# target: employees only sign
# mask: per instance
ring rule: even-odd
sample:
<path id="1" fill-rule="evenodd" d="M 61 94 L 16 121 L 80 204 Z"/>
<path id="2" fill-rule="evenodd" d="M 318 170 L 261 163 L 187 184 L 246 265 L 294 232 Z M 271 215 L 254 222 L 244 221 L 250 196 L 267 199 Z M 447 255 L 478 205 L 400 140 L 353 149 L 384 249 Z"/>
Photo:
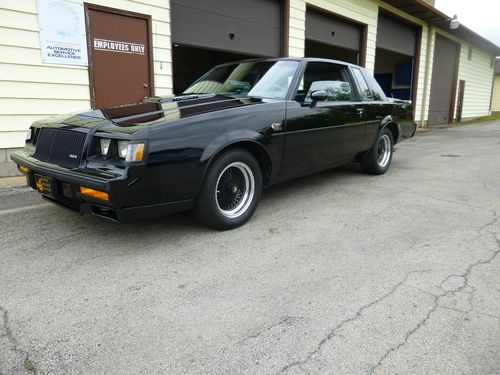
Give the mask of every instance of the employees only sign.
<path id="1" fill-rule="evenodd" d="M 43 63 L 76 65 L 88 65 L 86 37 L 83 3 L 69 0 L 37 0 L 39 29 L 40 35 L 41 59 Z"/>

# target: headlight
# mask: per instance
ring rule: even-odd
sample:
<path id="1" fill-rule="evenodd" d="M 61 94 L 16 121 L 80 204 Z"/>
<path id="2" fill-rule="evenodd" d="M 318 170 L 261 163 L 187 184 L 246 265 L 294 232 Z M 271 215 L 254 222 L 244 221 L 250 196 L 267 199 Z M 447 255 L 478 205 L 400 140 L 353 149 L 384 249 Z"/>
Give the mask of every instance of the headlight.
<path id="1" fill-rule="evenodd" d="M 32 129 L 31 127 L 27 130 L 26 137 L 26 141 L 28 141 L 32 139 Z"/>
<path id="2" fill-rule="evenodd" d="M 130 143 L 127 141 L 118 141 L 118 149 L 119 157 L 124 159 L 128 162 L 135 161 L 142 161 L 144 154 L 144 143 Z"/>
<path id="3" fill-rule="evenodd" d="M 100 142 L 101 152 L 102 155 L 107 155 L 109 151 L 109 147 L 112 139 L 100 138 Z"/>

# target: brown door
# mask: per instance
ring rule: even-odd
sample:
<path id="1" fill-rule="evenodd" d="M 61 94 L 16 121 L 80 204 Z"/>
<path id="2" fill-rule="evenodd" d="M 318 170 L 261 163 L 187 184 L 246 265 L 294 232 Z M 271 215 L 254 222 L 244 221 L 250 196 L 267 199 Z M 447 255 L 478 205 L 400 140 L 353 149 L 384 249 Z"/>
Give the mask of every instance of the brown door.
<path id="1" fill-rule="evenodd" d="M 90 66 L 89 70 L 92 107 L 99 108 L 138 102 L 147 97 L 153 95 L 152 86 L 152 77 L 149 17 L 130 13 L 122 14 L 118 11 L 87 5 L 87 26 Z"/>
<path id="2" fill-rule="evenodd" d="M 456 116 L 457 118 L 457 122 L 461 122 L 462 120 L 462 114 L 464 97 L 465 85 L 465 80 L 460 80 L 459 83 L 459 87 L 457 103 L 457 112 Z"/>
<path id="3" fill-rule="evenodd" d="M 444 37 L 436 35 L 434 53 L 434 60 L 433 64 L 428 121 L 429 125 L 451 123 L 453 119 L 458 68 L 459 55 L 460 51 L 460 45 Z"/>

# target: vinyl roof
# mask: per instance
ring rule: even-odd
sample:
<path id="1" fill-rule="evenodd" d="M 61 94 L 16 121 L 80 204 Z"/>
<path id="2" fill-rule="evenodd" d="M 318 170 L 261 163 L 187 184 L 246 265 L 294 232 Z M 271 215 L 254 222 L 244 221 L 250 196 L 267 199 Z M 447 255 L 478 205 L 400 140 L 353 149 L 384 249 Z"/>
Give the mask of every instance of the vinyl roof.
<path id="1" fill-rule="evenodd" d="M 399 9 L 436 27 L 469 43 L 480 47 L 500 57 L 500 47 L 494 43 L 461 24 L 458 29 L 449 29 L 449 21 L 451 18 L 431 5 L 422 0 L 383 0 L 387 3 Z"/>

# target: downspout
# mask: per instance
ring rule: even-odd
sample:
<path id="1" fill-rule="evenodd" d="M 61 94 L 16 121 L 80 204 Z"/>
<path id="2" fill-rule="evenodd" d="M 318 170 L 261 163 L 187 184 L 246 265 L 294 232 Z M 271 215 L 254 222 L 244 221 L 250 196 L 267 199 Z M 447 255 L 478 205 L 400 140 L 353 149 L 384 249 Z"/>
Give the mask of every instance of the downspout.
<path id="1" fill-rule="evenodd" d="M 427 43 L 426 60 L 425 68 L 424 85 L 424 89 L 422 101 L 421 116 L 419 127 L 423 128 L 425 125 L 425 112 L 426 106 L 428 106 L 427 102 L 430 95 L 428 95 L 429 87 L 429 83 L 430 79 L 429 79 L 431 64 L 430 60 L 431 56 L 431 46 L 434 28 L 430 25 L 428 27 Z M 428 112 L 427 115 L 428 118 Z"/>

